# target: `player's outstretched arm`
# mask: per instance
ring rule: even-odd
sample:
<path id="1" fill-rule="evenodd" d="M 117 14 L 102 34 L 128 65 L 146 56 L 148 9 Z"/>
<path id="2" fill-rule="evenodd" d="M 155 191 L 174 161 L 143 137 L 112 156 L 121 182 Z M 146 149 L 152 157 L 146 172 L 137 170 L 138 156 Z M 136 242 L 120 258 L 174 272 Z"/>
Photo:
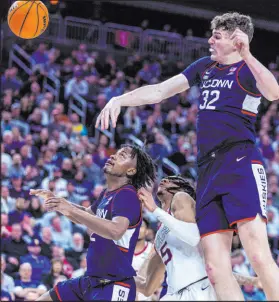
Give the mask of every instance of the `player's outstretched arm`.
<path id="1" fill-rule="evenodd" d="M 255 286 L 259 288 L 262 288 L 260 280 L 258 277 L 248 276 L 243 275 L 233 272 L 233 274 L 235 278 L 240 286 L 245 285 L 251 285 Z"/>
<path id="2" fill-rule="evenodd" d="M 277 100 L 279 99 L 279 86 L 275 78 L 271 72 L 252 55 L 250 51 L 248 35 L 242 31 L 238 27 L 231 36 L 231 38 L 237 50 L 251 71 L 257 83 L 257 87 L 263 96 L 270 101 Z"/>
<path id="3" fill-rule="evenodd" d="M 181 192 L 176 193 L 174 197 L 172 203 L 172 207 L 175 203 L 177 208 L 174 212 L 174 217 L 158 207 L 155 202 L 153 198 L 151 193 L 144 188 L 142 188 L 138 191 L 138 195 L 140 199 L 149 211 L 153 212 L 157 219 L 170 229 L 175 236 L 181 240 L 192 246 L 196 246 L 200 241 L 200 234 L 197 225 L 195 221 L 195 216 L 194 211 L 191 207 L 192 199 L 187 193 Z"/>
<path id="4" fill-rule="evenodd" d="M 146 278 L 143 277 L 139 275 L 140 276 L 135 277 L 136 287 L 137 285 L 137 290 L 146 296 L 149 296 L 153 294 L 161 285 L 164 279 L 165 267 L 159 255 L 155 252 L 154 252 L 152 256 L 148 261 L 147 271 L 146 274 Z"/>
<path id="5" fill-rule="evenodd" d="M 179 74 L 165 81 L 158 84 L 144 86 L 122 95 L 123 96 L 114 97 L 110 100 L 101 112 L 98 117 L 96 121 L 95 127 L 101 126 L 101 130 L 108 129 L 110 120 L 112 121 L 113 127 L 116 127 L 116 122 L 118 117 L 120 113 L 121 107 L 129 106 L 139 106 L 147 104 L 152 104 L 161 102 L 163 100 L 188 89 L 189 85 L 187 78 L 183 74 Z"/>

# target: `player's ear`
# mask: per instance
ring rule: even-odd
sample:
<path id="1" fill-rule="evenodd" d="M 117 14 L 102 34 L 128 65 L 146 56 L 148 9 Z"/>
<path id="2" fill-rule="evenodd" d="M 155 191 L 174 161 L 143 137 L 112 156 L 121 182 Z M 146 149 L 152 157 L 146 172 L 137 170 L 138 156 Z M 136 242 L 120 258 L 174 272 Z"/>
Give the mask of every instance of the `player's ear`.
<path id="1" fill-rule="evenodd" d="M 129 169 L 128 169 L 126 173 L 128 177 L 131 177 L 135 175 L 137 171 L 137 169 L 135 168 L 131 168 Z"/>

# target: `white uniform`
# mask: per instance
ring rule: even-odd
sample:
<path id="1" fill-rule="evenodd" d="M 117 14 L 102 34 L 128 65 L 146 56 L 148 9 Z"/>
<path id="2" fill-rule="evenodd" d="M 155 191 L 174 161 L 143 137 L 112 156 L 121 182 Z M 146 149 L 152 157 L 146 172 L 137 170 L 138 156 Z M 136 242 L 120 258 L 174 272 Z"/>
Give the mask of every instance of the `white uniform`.
<path id="1" fill-rule="evenodd" d="M 187 223 L 176 219 L 160 209 L 156 210 L 158 219 L 161 221 L 166 217 L 173 231 L 171 231 L 167 226 L 162 223 L 160 226 L 155 238 L 155 248 L 166 267 L 168 288 L 167 293 L 161 300 L 164 301 L 168 300 L 169 301 L 206 300 L 217 301 L 215 292 L 207 276 L 203 254 L 200 241 L 200 236 L 198 230 L 197 225 L 193 223 Z M 179 238 L 180 234 L 184 234 Z"/>
<path id="2" fill-rule="evenodd" d="M 134 253 L 132 264 L 133 267 L 137 273 L 144 262 L 148 257 L 152 249 L 153 244 L 147 241 L 146 240 L 143 250 L 137 253 Z M 151 301 L 151 297 L 147 297 L 141 293 L 138 292 L 137 295 L 138 301 Z"/>

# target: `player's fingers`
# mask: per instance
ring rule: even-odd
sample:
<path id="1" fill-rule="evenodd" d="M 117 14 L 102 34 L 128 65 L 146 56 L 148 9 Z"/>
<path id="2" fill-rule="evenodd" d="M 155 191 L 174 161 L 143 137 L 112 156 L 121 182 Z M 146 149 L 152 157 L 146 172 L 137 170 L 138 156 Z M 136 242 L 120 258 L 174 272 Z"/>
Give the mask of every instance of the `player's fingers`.
<path id="1" fill-rule="evenodd" d="M 97 118 L 95 125 L 95 128 L 98 128 L 100 124 L 101 114 L 102 113 L 100 113 Z"/>
<path id="2" fill-rule="evenodd" d="M 104 129 L 102 130 L 107 129 L 109 128 L 110 114 L 110 109 L 106 109 L 104 112 Z"/>

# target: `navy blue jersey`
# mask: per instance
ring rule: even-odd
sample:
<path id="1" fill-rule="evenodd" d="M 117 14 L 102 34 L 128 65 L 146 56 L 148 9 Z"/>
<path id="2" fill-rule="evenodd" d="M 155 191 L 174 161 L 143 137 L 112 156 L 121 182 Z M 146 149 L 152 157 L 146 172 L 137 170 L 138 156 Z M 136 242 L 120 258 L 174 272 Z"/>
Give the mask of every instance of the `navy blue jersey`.
<path id="1" fill-rule="evenodd" d="M 199 109 L 197 119 L 197 141 L 199 153 L 198 160 L 217 149 L 232 143 L 249 140 L 255 143 L 255 127 L 256 117 L 261 99 L 261 95 L 256 86 L 256 81 L 245 62 L 241 61 L 230 65 L 221 65 L 207 57 L 203 57 L 186 68 L 182 73 L 188 80 L 190 86 L 196 85 L 200 88 Z"/>
<path id="2" fill-rule="evenodd" d="M 128 218 L 129 222 L 129 227 L 120 240 L 116 241 L 104 238 L 94 233 L 90 236 L 90 243 L 87 255 L 87 275 L 94 276 L 111 280 L 117 280 L 130 277 L 137 275 L 132 266 L 132 260 L 142 220 L 141 215 L 141 203 L 138 198 L 136 189 L 131 185 L 126 185 L 114 191 L 104 191 L 96 202 L 91 208 L 94 213 L 99 217 L 104 219 L 111 220 L 115 217 L 120 216 Z"/>

